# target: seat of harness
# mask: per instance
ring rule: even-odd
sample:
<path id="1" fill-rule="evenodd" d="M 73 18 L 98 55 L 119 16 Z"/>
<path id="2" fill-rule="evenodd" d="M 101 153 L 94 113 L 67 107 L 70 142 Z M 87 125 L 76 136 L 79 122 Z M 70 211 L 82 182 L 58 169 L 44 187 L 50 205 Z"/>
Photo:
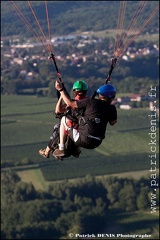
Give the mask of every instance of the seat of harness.
<path id="1" fill-rule="evenodd" d="M 94 117 L 96 118 L 90 118 L 80 117 L 79 119 L 79 123 L 80 125 L 84 125 L 88 123 L 89 122 L 96 122 L 94 123 L 99 124 L 101 121 L 101 119 L 99 118 Z"/>

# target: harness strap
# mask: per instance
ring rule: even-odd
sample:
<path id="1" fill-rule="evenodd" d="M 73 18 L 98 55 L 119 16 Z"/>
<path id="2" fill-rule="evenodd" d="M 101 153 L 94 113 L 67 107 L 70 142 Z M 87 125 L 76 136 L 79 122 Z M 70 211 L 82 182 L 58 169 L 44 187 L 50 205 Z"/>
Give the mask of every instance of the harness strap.
<path id="1" fill-rule="evenodd" d="M 89 122 L 95 122 L 97 124 L 101 122 L 100 118 L 93 118 L 93 119 L 81 117 L 79 119 L 79 125 L 84 125 L 88 123 Z"/>
<path id="2" fill-rule="evenodd" d="M 88 135 L 88 137 L 96 139 L 100 141 L 103 140 L 99 137 L 97 137 L 90 135 Z"/>

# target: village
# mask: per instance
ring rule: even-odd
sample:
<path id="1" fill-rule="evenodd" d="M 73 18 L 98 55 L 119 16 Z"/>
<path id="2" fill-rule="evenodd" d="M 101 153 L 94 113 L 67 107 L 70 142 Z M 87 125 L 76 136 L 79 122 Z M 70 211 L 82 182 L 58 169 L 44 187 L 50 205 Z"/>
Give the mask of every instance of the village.
<path id="1" fill-rule="evenodd" d="M 27 49 L 32 48 L 43 45 L 41 42 L 37 43 L 31 43 L 31 39 L 24 39 L 25 43 L 22 43 L 22 40 L 18 39 L 10 39 L 8 44 L 9 44 L 7 50 L 2 54 L 6 57 L 10 58 L 12 61 L 12 63 L 16 63 L 22 65 L 24 61 L 25 61 L 30 57 L 28 56 L 23 57 L 25 58 L 19 57 L 14 57 L 14 53 L 16 53 L 16 49 Z M 55 48 L 59 45 L 62 44 L 72 44 L 72 40 L 78 39 L 76 47 L 78 49 L 85 47 L 88 45 L 93 44 L 97 44 L 103 41 L 104 41 L 104 39 L 95 37 L 91 37 L 91 38 L 87 35 L 82 35 L 79 36 L 81 37 L 74 35 L 68 35 L 64 36 L 54 37 L 51 40 L 51 44 L 53 44 Z M 137 49 L 134 47 L 128 47 L 126 52 L 122 57 L 123 60 L 127 61 L 131 59 L 135 58 L 139 56 L 144 56 L 152 54 L 159 56 L 159 48 L 155 43 L 151 46 Z M 89 55 L 80 55 L 78 50 L 70 55 L 68 55 L 64 56 L 63 52 L 61 55 L 56 56 L 56 57 L 59 61 L 70 60 L 71 60 L 71 64 L 79 64 L 79 62 L 86 62 Z M 94 59 L 96 62 L 96 55 L 105 55 L 108 57 L 112 57 L 110 52 L 105 50 L 105 49 L 100 50 L 102 51 L 96 50 L 94 51 L 95 55 L 95 59 Z M 39 55 L 32 55 L 32 59 L 44 60 L 46 58 Z M 6 40 L 1 40 L 1 49 L 4 48 L 4 41 Z"/>
<path id="2" fill-rule="evenodd" d="M 22 65 L 29 59 L 33 59 L 31 60 L 36 61 L 32 64 L 36 67 L 38 63 L 37 62 L 46 60 L 46 56 L 41 51 L 41 54 L 36 53 L 29 54 L 30 51 L 35 52 L 32 50 L 36 47 L 41 47 L 43 43 L 37 43 L 33 42 L 29 39 L 23 41 L 18 38 L 14 39 L 9 39 L 6 48 L 6 40 L 2 38 L 1 43 L 1 51 L 3 48 L 3 57 L 9 61 L 11 65 L 17 64 L 18 65 Z M 56 59 L 64 63 L 67 62 L 71 66 L 76 65 L 74 66 L 80 67 L 82 63 L 86 63 L 90 56 L 89 54 L 84 54 L 84 52 L 79 50 L 84 48 L 89 45 L 93 44 L 97 44 L 104 41 L 102 38 L 90 37 L 86 34 L 82 34 L 82 35 L 78 37 L 74 35 L 59 36 L 51 39 L 52 44 L 54 44 L 54 49 L 60 45 L 68 45 L 77 39 L 76 49 L 78 50 L 69 55 L 65 55 L 63 52 L 56 55 Z M 128 95 L 130 96 L 118 97 L 112 102 L 117 105 L 119 108 L 127 110 L 134 108 L 138 106 L 144 107 L 148 106 L 151 110 L 153 106 L 152 96 L 151 98 L 149 95 L 137 94 L 132 93 Z M 159 55 L 159 48 L 155 43 L 151 46 L 137 49 L 133 47 L 128 47 L 126 53 L 121 57 L 125 61 L 129 61 L 129 59 L 133 59 L 140 56 L 153 55 Z M 98 55 L 102 55 L 110 58 L 112 57 L 111 53 L 107 50 L 103 49 L 99 50 L 94 50 L 94 60 L 96 63 Z M 25 78 L 29 80 L 37 74 L 34 71 L 28 72 L 24 69 L 20 71 L 20 75 L 25 76 Z M 22 54 L 20 53 L 22 49 L 26 49 L 28 54 Z"/>

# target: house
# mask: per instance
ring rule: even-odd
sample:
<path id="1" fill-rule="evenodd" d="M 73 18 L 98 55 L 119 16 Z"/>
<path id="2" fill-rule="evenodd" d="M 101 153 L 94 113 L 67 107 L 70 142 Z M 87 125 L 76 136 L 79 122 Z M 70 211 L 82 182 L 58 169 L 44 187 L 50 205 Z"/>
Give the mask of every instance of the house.
<path id="1" fill-rule="evenodd" d="M 127 110 L 131 109 L 131 106 L 130 105 L 126 103 L 127 104 L 122 104 L 119 106 L 121 110 L 122 109 Z"/>
<path id="2" fill-rule="evenodd" d="M 128 97 L 118 97 L 117 100 L 117 102 L 129 102 L 130 100 L 130 98 Z"/>
<path id="3" fill-rule="evenodd" d="M 20 75 L 26 75 L 27 73 L 27 71 L 25 70 L 21 70 L 20 73 Z"/>
<path id="4" fill-rule="evenodd" d="M 142 101 L 149 100 L 149 96 L 147 96 L 139 94 L 134 94 L 130 95 L 130 101 L 134 101 L 138 102 Z"/>
<path id="5" fill-rule="evenodd" d="M 141 101 L 141 94 L 133 94 L 131 95 L 130 96 L 130 101 L 134 101 L 139 102 Z"/>
<path id="6" fill-rule="evenodd" d="M 15 58 L 14 57 L 13 62 L 18 64 L 21 65 L 23 64 L 23 59 L 17 58 Z"/>

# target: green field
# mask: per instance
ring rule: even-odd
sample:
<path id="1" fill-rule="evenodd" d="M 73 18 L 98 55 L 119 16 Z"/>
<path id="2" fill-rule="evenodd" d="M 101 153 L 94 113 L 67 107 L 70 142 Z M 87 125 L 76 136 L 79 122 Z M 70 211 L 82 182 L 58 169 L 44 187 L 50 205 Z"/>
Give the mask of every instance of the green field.
<path id="1" fill-rule="evenodd" d="M 84 32 L 84 34 L 89 35 L 93 35 L 99 37 L 103 37 L 101 38 L 107 37 L 116 38 L 117 32 L 117 28 L 116 30 L 114 29 L 105 29 L 105 30 L 93 32 L 92 31 Z M 157 34 L 141 34 L 134 40 L 137 42 L 146 40 L 145 41 L 156 43 L 155 42 L 159 43 L 158 42 L 159 38 L 159 34 L 155 33 Z M 127 33 L 133 35 L 135 34 L 134 30 L 133 32 L 129 31 L 131 32 L 129 32 Z M 78 33 L 72 33 L 75 34 L 79 35 L 82 33 L 76 32 Z M 126 30 L 125 28 L 124 31 Z"/>
<path id="2" fill-rule="evenodd" d="M 108 126 L 105 140 L 104 141 L 101 146 L 94 150 L 89 150 L 83 149 L 82 153 L 79 159 L 73 157 L 67 158 L 62 162 L 58 161 L 51 156 L 49 160 L 45 159 L 38 154 L 38 150 L 46 146 L 49 140 L 52 130 L 54 124 L 59 121 L 53 114 L 57 99 L 39 98 L 35 96 L 1 96 L 1 158 L 2 162 L 13 162 L 15 167 L 28 160 L 32 163 L 39 163 L 44 177 L 47 181 L 59 180 L 64 179 L 69 179 L 86 176 L 88 174 L 97 176 L 102 175 L 134 171 L 149 170 L 151 167 L 150 159 L 147 155 L 151 154 L 149 143 L 150 139 L 148 134 L 150 130 L 150 119 L 147 115 L 151 113 L 149 109 L 140 109 L 122 110 L 118 109 L 118 122 L 114 127 Z M 157 160 L 158 158 L 158 136 L 157 138 Z"/>
<path id="3" fill-rule="evenodd" d="M 62 162 L 55 159 L 51 155 L 50 159 L 45 159 L 38 154 L 38 150 L 46 146 L 52 131 L 53 125 L 58 121 L 53 114 L 57 99 L 39 98 L 35 96 L 1 96 L 1 160 L 2 164 L 8 162 L 16 167 L 17 172 L 23 182 L 32 183 L 37 190 L 47 191 L 49 184 L 57 185 L 57 181 L 62 181 L 67 182 L 65 180 L 75 183 L 79 181 L 81 177 L 88 175 L 95 176 L 98 178 L 105 178 L 113 175 L 122 178 L 131 178 L 138 179 L 146 175 L 149 181 L 150 175 L 151 163 L 148 155 L 151 154 L 149 143 L 150 139 L 148 134 L 150 130 L 150 119 L 147 115 L 151 113 L 149 109 L 142 109 L 122 110 L 118 109 L 118 124 L 112 127 L 108 126 L 106 138 L 100 147 L 95 150 L 89 150 L 83 149 L 82 153 L 79 159 L 73 157 L 67 158 Z M 108 233 L 120 233 L 133 235 L 136 234 L 152 234 L 146 239 L 159 239 L 158 211 L 152 215 L 150 212 L 123 212 L 108 210 L 106 217 L 106 222 L 108 222 L 107 229 Z M 158 162 L 158 135 L 157 137 L 157 160 Z M 26 166 L 28 159 L 32 164 Z M 6 169 L 3 167 L 0 172 Z M 131 239 L 126 236 L 125 239 Z"/>
<path id="4" fill-rule="evenodd" d="M 18 174 L 22 181 L 28 183 L 32 183 L 36 190 L 46 190 L 50 184 L 56 184 L 63 181 L 64 180 L 54 181 L 46 181 L 43 176 L 42 173 L 42 172 L 39 168 L 37 169 L 21 170 L 17 171 Z M 115 176 L 121 178 L 130 178 L 137 179 L 137 180 L 145 176 L 149 178 L 150 177 L 149 174 L 148 170 L 143 170 L 139 171 L 135 171 L 131 172 L 132 171 L 120 173 L 116 173 L 105 175 L 102 176 L 102 175 L 95 177 L 98 179 L 100 179 Z M 66 181 L 73 183 L 77 182 L 82 178 L 77 178 L 77 177 L 75 178 L 69 179 Z M 157 176 L 159 175 L 159 171 L 157 170 L 156 172 Z"/>

